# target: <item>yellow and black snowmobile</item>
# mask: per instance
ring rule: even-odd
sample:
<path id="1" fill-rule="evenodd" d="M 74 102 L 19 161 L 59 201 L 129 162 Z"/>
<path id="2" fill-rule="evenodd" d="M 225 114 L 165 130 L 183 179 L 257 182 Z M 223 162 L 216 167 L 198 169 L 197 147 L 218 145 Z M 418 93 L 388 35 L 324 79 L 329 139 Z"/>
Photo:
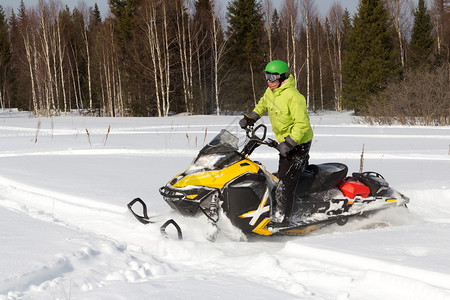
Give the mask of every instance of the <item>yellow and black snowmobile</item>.
<path id="1" fill-rule="evenodd" d="M 275 201 L 274 192 L 278 183 L 278 178 L 267 170 L 261 163 L 252 160 L 248 157 L 260 145 L 276 147 L 276 142 L 270 139 L 265 140 L 267 128 L 262 124 L 254 128 L 247 129 L 247 139 L 241 152 L 238 146 L 239 139 L 227 130 L 222 130 L 211 142 L 201 149 L 191 165 L 160 189 L 160 193 L 168 204 L 175 210 L 186 216 L 196 216 L 204 214 L 214 225 L 222 213 L 238 228 L 246 234 L 269 235 L 277 234 L 288 235 L 300 235 L 333 223 L 344 226 L 349 218 L 357 216 L 368 216 L 374 212 L 391 207 L 404 206 L 409 202 L 408 198 L 390 187 L 381 175 L 375 172 L 353 173 L 351 177 L 347 177 L 348 167 L 341 163 L 330 163 L 311 165 L 301 174 L 295 192 L 293 212 L 290 218 L 292 226 L 271 228 L 272 211 Z M 128 206 L 133 215 L 144 224 L 150 222 L 144 202 L 137 197 Z M 173 220 L 169 220 L 160 228 L 163 234 L 168 225 L 173 224 L 178 230 L 179 238 L 182 237 L 181 229 Z M 143 207 L 144 215 L 140 216 L 133 211 L 132 206 L 139 201 Z"/>

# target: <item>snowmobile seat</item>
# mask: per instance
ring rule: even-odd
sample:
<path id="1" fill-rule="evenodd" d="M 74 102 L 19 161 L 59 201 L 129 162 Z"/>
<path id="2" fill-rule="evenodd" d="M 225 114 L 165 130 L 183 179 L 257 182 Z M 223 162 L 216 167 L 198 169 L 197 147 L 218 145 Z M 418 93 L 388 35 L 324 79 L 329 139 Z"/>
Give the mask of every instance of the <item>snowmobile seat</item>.
<path id="1" fill-rule="evenodd" d="M 348 171 L 348 167 L 344 164 L 338 163 L 326 163 L 322 164 L 314 165 L 309 165 L 305 170 L 300 176 L 295 192 L 297 196 L 301 196 L 310 193 L 318 192 L 330 189 L 339 185 L 342 180 L 346 177 Z"/>
<path id="2" fill-rule="evenodd" d="M 315 180 L 313 185 L 312 190 L 326 190 L 338 186 L 341 182 L 346 176 L 348 171 L 348 167 L 344 164 L 340 163 L 324 163 L 326 164 L 313 165 L 312 168 L 315 175 Z"/>

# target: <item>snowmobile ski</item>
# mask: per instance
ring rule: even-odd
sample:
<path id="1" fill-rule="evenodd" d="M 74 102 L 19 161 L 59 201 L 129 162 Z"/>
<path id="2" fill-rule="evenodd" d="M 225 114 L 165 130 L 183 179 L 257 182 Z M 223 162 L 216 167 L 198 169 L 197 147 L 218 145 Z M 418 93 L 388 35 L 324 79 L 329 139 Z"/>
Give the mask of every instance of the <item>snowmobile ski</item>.
<path id="1" fill-rule="evenodd" d="M 169 236 L 167 232 L 166 233 L 166 229 L 169 225 L 173 225 L 176 228 L 179 241 L 183 239 L 183 236 L 182 231 L 179 225 L 172 219 L 171 219 L 167 221 L 160 227 L 160 231 L 161 233 L 164 237 L 169 238 Z"/>
<path id="2" fill-rule="evenodd" d="M 148 215 L 148 211 L 147 206 L 143 200 L 139 198 L 136 198 L 127 204 L 128 208 L 132 215 L 141 223 L 145 225 L 152 223 L 156 223 L 150 219 Z M 166 231 L 166 229 L 169 225 L 173 225 L 176 228 L 178 237 L 179 240 L 183 239 L 182 231 L 179 225 L 172 219 L 170 219 L 165 222 L 160 228 L 160 232 L 164 237 L 169 238 L 169 236 Z M 137 204 L 135 203 L 139 203 L 142 207 L 142 215 L 140 215 L 133 210 L 133 205 Z"/>
<path id="3" fill-rule="evenodd" d="M 136 198 L 129 202 L 127 206 L 129 210 L 136 219 L 143 224 L 146 224 L 153 223 L 150 219 L 147 212 L 147 207 L 143 200 L 139 198 Z M 141 204 L 142 208 L 143 214 L 142 216 L 136 213 L 133 209 L 133 205 L 137 202 Z"/>

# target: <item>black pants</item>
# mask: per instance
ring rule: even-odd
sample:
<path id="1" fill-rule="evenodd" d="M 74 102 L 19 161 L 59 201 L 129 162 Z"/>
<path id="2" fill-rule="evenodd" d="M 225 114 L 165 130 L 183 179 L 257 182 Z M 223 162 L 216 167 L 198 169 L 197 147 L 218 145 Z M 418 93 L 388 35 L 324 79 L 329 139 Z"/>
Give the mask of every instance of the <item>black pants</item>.
<path id="1" fill-rule="evenodd" d="M 286 158 L 280 155 L 279 160 L 278 176 L 280 180 L 275 193 L 276 202 L 275 217 L 279 222 L 284 221 L 288 221 L 292 211 L 293 205 L 295 188 L 300 175 L 308 165 L 309 157 L 309 152 L 311 144 L 311 141 L 298 145 L 287 154 Z"/>

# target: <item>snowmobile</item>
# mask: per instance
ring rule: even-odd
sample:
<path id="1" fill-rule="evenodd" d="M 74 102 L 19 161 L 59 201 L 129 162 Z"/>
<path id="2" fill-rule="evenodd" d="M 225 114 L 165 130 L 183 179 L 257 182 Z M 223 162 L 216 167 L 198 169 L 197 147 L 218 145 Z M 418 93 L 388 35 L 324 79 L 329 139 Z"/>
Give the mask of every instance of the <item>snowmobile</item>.
<path id="1" fill-rule="evenodd" d="M 292 214 L 290 218 L 292 225 L 281 227 L 272 226 L 273 209 L 275 205 L 275 190 L 279 180 L 276 175 L 269 172 L 260 162 L 251 160 L 249 157 L 257 147 L 264 145 L 276 148 L 277 142 L 266 138 L 267 128 L 263 123 L 254 128 L 249 126 L 246 131 L 247 140 L 239 152 L 239 138 L 224 129 L 206 145 L 201 149 L 191 165 L 158 190 L 163 198 L 171 208 L 185 216 L 205 215 L 211 224 L 215 225 L 223 213 L 232 224 L 246 234 L 267 235 L 302 235 L 331 224 L 345 225 L 350 218 L 359 217 L 369 218 L 373 213 L 389 208 L 403 206 L 409 202 L 409 198 L 390 187 L 382 175 L 375 172 L 356 172 L 347 177 L 348 168 L 345 164 L 337 163 L 310 164 L 300 176 L 296 187 Z M 146 205 L 139 197 L 127 204 L 130 211 L 143 224 L 151 223 Z M 166 226 L 174 225 L 178 232 L 178 239 L 182 238 L 181 229 L 174 220 L 168 220 L 161 228 L 161 233 L 165 234 Z M 137 214 L 133 209 L 133 205 L 138 202 L 142 205 L 143 215 Z"/>

